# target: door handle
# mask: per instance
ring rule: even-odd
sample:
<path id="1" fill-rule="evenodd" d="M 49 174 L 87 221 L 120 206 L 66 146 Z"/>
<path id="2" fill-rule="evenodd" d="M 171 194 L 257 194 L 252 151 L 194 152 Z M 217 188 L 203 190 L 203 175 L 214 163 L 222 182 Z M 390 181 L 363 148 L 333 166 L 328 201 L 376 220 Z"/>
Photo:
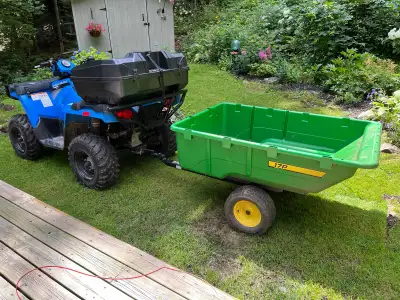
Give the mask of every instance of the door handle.
<path id="1" fill-rule="evenodd" d="M 145 17 L 143 13 L 142 15 L 142 21 L 144 22 L 145 21 Z"/>
<path id="2" fill-rule="evenodd" d="M 144 26 L 150 26 L 150 23 L 146 22 L 145 24 L 144 22 Z"/>

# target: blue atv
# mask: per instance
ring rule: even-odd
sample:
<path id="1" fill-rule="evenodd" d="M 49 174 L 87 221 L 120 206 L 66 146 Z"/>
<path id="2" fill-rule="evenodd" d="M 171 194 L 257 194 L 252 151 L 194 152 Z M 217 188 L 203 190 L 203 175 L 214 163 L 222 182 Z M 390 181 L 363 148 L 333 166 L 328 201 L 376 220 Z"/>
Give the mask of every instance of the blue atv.
<path id="1" fill-rule="evenodd" d="M 84 64 L 77 66 L 67 59 L 49 60 L 36 67 L 50 67 L 55 78 L 36 82 L 30 82 L 7 85 L 6 89 L 8 96 L 20 101 L 26 113 L 13 116 L 9 123 L 9 134 L 10 140 L 17 155 L 25 159 L 34 160 L 42 156 L 44 146 L 60 150 L 67 149 L 71 168 L 79 183 L 89 188 L 98 189 L 105 189 L 115 184 L 119 173 L 119 167 L 116 149 L 128 149 L 137 154 L 142 154 L 149 150 L 167 157 L 172 156 L 176 150 L 175 134 L 170 130 L 171 118 L 183 103 L 186 93 L 185 88 L 188 82 L 188 68 L 186 60 L 182 54 L 160 51 L 143 53 L 134 52 L 121 59 L 99 60 L 88 59 Z"/>

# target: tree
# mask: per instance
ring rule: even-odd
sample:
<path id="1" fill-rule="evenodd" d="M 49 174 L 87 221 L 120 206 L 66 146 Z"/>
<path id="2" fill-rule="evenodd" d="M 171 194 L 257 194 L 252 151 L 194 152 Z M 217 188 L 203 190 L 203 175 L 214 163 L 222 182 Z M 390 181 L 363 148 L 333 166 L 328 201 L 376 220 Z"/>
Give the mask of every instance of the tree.
<path id="1" fill-rule="evenodd" d="M 35 0 L 0 0 L 0 45 L 2 50 L 0 52 L 0 60 L 2 63 L 0 70 L 0 81 L 6 82 L 11 78 L 11 74 L 19 70 L 26 71 L 26 60 L 30 53 L 33 43 L 34 45 L 36 30 L 34 24 L 35 17 L 36 17 L 42 13 L 44 6 L 41 1 Z"/>
<path id="2" fill-rule="evenodd" d="M 4 48 L 5 51 L 16 51 L 18 52 L 25 51 L 31 47 L 34 41 L 35 36 L 34 17 L 42 13 L 44 6 L 41 1 L 35 0 L 0 0 L 0 43 Z"/>

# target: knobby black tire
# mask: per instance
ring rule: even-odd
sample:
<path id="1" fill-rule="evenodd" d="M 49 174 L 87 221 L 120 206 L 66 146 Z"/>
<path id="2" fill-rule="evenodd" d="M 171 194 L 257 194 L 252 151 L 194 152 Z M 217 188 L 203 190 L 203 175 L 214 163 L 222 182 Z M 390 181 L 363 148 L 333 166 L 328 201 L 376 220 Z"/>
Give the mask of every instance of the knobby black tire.
<path id="1" fill-rule="evenodd" d="M 74 138 L 71 142 L 68 148 L 69 163 L 76 178 L 79 183 L 91 189 L 103 190 L 112 186 L 116 183 L 119 173 L 119 165 L 116 151 L 112 145 L 102 137 L 90 133 L 86 133 Z M 84 153 L 90 157 L 94 164 L 94 175 L 92 180 L 88 180 L 85 178 L 81 177 L 77 169 L 75 158 L 75 154 L 78 150 Z"/>
<path id="2" fill-rule="evenodd" d="M 266 232 L 272 225 L 275 219 L 276 215 L 276 209 L 273 201 L 269 194 L 260 188 L 253 186 L 249 185 L 245 185 L 238 188 L 231 193 L 225 203 L 224 209 L 226 217 L 230 225 L 235 229 L 246 233 L 255 234 L 262 234 Z M 257 206 L 260 211 L 261 215 L 261 221 L 259 225 L 255 227 L 247 227 L 241 224 L 236 218 L 233 211 L 235 204 L 241 200 L 247 200 L 253 203 Z"/>
<path id="3" fill-rule="evenodd" d="M 158 129 L 161 139 L 161 145 L 155 149 L 157 152 L 161 152 L 163 154 L 168 158 L 174 156 L 177 150 L 176 135 L 176 133 L 170 129 L 171 123 L 169 122 L 164 124 L 159 128 Z"/>
<path id="4" fill-rule="evenodd" d="M 36 137 L 27 116 L 23 114 L 19 114 L 12 117 L 9 122 L 8 129 L 9 137 L 13 147 L 15 151 L 18 156 L 24 159 L 31 160 L 35 160 L 41 157 L 43 153 L 43 147 Z M 25 146 L 25 151 L 20 151 L 17 146 L 15 140 L 12 135 L 14 130 L 18 130 L 23 137 L 24 142 Z"/>

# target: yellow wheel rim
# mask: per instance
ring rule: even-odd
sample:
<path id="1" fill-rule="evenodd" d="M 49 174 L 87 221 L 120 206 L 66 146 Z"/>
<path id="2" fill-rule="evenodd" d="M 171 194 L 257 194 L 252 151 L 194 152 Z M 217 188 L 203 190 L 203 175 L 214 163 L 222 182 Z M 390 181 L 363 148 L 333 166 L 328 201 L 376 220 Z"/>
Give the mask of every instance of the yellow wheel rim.
<path id="1" fill-rule="evenodd" d="M 249 227 L 254 227 L 258 226 L 261 222 L 261 213 L 258 207 L 253 202 L 246 200 L 240 200 L 235 203 L 233 210 L 234 214 L 234 215 L 237 221 L 244 226 Z"/>

